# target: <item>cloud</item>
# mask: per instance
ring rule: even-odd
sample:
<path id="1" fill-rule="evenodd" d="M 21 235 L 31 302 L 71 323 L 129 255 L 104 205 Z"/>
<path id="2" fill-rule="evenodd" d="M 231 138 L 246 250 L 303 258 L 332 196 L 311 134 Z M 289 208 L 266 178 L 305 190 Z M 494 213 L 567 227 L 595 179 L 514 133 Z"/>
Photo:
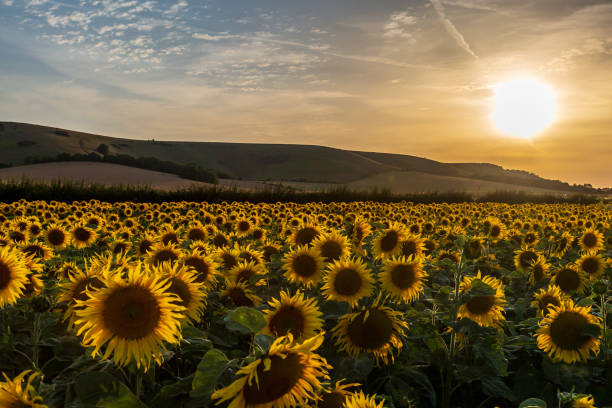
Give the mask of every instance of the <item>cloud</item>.
<path id="1" fill-rule="evenodd" d="M 12 6 L 14 2 L 13 0 L 3 0 L 2 3 L 6 6 Z"/>
<path id="2" fill-rule="evenodd" d="M 446 15 L 444 7 L 440 1 L 441 0 L 429 0 L 439 17 L 442 21 L 446 30 L 455 40 L 457 44 L 469 54 L 475 58 L 479 58 L 473 51 L 463 36 L 449 19 Z"/>
<path id="3" fill-rule="evenodd" d="M 407 29 L 409 27 L 416 24 L 417 20 L 415 16 L 409 15 L 407 12 L 404 11 L 392 13 L 387 23 L 384 28 L 384 32 L 383 36 L 389 38 L 397 38 L 408 39 L 412 42 L 416 42 L 415 41 L 412 35 Z"/>
<path id="4" fill-rule="evenodd" d="M 204 33 L 194 33 L 192 36 L 193 38 L 202 40 L 211 41 L 217 41 L 225 39 L 235 38 L 238 36 L 223 34 L 215 35 L 211 35 Z"/>

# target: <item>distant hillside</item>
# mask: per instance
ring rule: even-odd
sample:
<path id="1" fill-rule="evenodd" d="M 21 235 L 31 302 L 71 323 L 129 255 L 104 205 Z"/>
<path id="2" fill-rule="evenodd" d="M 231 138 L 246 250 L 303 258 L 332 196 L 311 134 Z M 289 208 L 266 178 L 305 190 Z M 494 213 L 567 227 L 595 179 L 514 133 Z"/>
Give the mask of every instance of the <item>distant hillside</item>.
<path id="1" fill-rule="evenodd" d="M 351 151 L 320 146 L 306 145 L 229 143 L 211 142 L 180 142 L 122 139 L 24 123 L 0 122 L 0 163 L 16 165 L 34 162 L 42 157 L 54 157 L 62 153 L 77 154 L 88 154 L 96 152 L 101 144 L 107 145 L 109 155 L 129 155 L 135 157 L 152 157 L 162 160 L 184 164 L 194 163 L 204 169 L 212 169 L 222 177 L 235 179 L 309 182 L 316 183 L 349 183 L 379 175 L 407 172 L 481 180 L 559 191 L 593 193 L 598 191 L 584 186 L 572 186 L 559 181 L 547 180 L 524 171 L 506 170 L 499 166 L 485 163 L 444 163 L 408 155 Z"/>

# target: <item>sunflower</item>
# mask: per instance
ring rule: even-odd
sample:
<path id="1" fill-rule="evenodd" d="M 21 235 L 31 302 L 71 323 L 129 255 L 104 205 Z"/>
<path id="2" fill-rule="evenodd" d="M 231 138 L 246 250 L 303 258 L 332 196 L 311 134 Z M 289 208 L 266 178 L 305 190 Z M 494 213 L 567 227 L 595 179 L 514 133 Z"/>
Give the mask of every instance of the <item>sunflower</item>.
<path id="1" fill-rule="evenodd" d="M 159 242 L 150 247 L 149 251 L 147 253 L 146 261 L 147 263 L 155 266 L 160 264 L 163 262 L 171 262 L 178 261 L 182 254 L 182 251 L 175 246 L 175 244 L 166 244 Z"/>
<path id="2" fill-rule="evenodd" d="M 468 259 L 474 259 L 479 258 L 483 253 L 484 249 L 484 239 L 480 237 L 472 237 L 466 244 L 464 253 Z"/>
<path id="3" fill-rule="evenodd" d="M 379 277 L 383 288 L 393 296 L 401 299 L 405 302 L 414 302 L 423 292 L 425 284 L 424 281 L 429 275 L 423 269 L 422 261 L 419 259 L 403 257 L 393 257 L 384 261 L 382 271 Z"/>
<path id="4" fill-rule="evenodd" d="M 298 226 L 292 234 L 290 238 L 291 243 L 296 246 L 309 245 L 321 232 L 317 226 L 313 224 L 307 222 L 303 222 Z"/>
<path id="5" fill-rule="evenodd" d="M 230 240 L 228 236 L 222 232 L 220 231 L 216 231 L 213 236 L 211 240 L 211 242 L 215 247 L 220 248 L 226 247 L 230 245 Z"/>
<path id="6" fill-rule="evenodd" d="M 136 251 L 138 255 L 142 256 L 146 256 L 148 252 L 155 243 L 157 239 L 153 236 L 148 234 L 146 234 L 143 236 L 137 241 L 136 246 Z"/>
<path id="7" fill-rule="evenodd" d="M 356 387 L 360 385 L 359 383 L 355 383 L 343 384 L 344 380 L 340 380 L 335 383 L 334 387 L 330 390 L 325 389 L 320 393 L 316 404 L 316 408 L 342 408 L 344 404 L 347 399 L 352 393 L 346 389 L 353 387 Z"/>
<path id="8" fill-rule="evenodd" d="M 536 333 L 538 347 L 545 352 L 555 361 L 562 361 L 570 364 L 586 360 L 591 352 L 598 354 L 600 346 L 600 339 L 584 335 L 584 331 L 587 326 L 594 326 L 601 327 L 600 318 L 590 313 L 591 307 L 585 307 L 575 306 L 572 299 L 562 302 L 560 306 L 549 306 L 547 316 L 543 318 Z"/>
<path id="9" fill-rule="evenodd" d="M 62 282 L 59 286 L 59 292 L 57 298 L 57 302 L 66 302 L 66 308 L 62 322 L 68 320 L 68 329 L 72 328 L 74 323 L 76 303 L 77 300 L 84 301 L 88 299 L 88 294 L 90 290 L 102 289 L 105 285 L 105 280 L 110 271 L 86 267 L 84 272 L 77 268 L 67 274 L 68 282 Z"/>
<path id="10" fill-rule="evenodd" d="M 524 246 L 519 250 L 515 251 L 514 262 L 515 267 L 519 270 L 524 272 L 528 272 L 530 267 L 537 261 L 540 254 L 536 250 L 528 248 Z"/>
<path id="11" fill-rule="evenodd" d="M 251 233 L 254 226 L 252 222 L 248 219 L 240 219 L 236 221 L 235 226 L 236 233 L 239 237 L 243 237 L 248 235 Z"/>
<path id="12" fill-rule="evenodd" d="M 549 276 L 549 270 L 550 266 L 547 262 L 546 258 L 542 255 L 538 255 L 537 259 L 534 261 L 528 269 L 529 275 L 529 282 L 533 285 L 541 281 Z"/>
<path id="13" fill-rule="evenodd" d="M 590 395 L 586 395 L 580 397 L 576 399 L 572 402 L 572 408 L 596 408 L 594 398 Z"/>
<path id="14" fill-rule="evenodd" d="M 370 396 L 364 394 L 362 390 L 357 393 L 355 393 L 348 397 L 342 408 L 384 408 L 384 399 L 378 403 L 375 401 L 376 395 Z"/>
<path id="15" fill-rule="evenodd" d="M 80 268 L 73 262 L 65 262 L 55 271 L 54 276 L 60 280 L 64 279 L 68 279 L 71 274 L 75 274 L 80 272 Z"/>
<path id="16" fill-rule="evenodd" d="M 498 323 L 504 320 L 503 311 L 503 306 L 505 303 L 504 293 L 501 282 L 497 279 L 490 276 L 481 276 L 480 270 L 475 277 L 465 276 L 460 285 L 460 293 L 464 295 L 468 295 L 474 284 L 474 280 L 478 280 L 491 288 L 496 293 L 489 295 L 479 295 L 469 296 L 469 300 L 465 302 L 459 307 L 458 314 L 458 318 L 468 318 L 475 322 L 481 326 L 490 327 L 498 327 Z"/>
<path id="17" fill-rule="evenodd" d="M 359 300 L 364 297 L 369 296 L 372 291 L 374 280 L 370 271 L 360 258 L 347 259 L 336 261 L 329 265 L 327 273 L 324 278 L 324 283 L 322 290 L 327 300 L 345 301 L 352 307 L 356 306 Z"/>
<path id="18" fill-rule="evenodd" d="M 236 249 L 238 253 L 238 257 L 242 260 L 249 262 L 253 262 L 257 264 L 263 264 L 264 262 L 263 253 L 253 248 L 249 245 L 243 246 L 236 245 Z"/>
<path id="19" fill-rule="evenodd" d="M 220 294 L 220 298 L 229 298 L 236 307 L 244 306 L 251 307 L 257 306 L 262 303 L 262 299 L 252 293 L 247 282 L 235 282 L 225 278 L 225 289 Z"/>
<path id="20" fill-rule="evenodd" d="M 385 306 L 381 302 L 380 294 L 372 305 L 354 313 L 350 313 L 341 317 L 332 331 L 335 339 L 335 344 L 340 351 L 345 351 L 353 358 L 357 358 L 360 353 L 372 353 L 378 363 L 382 360 L 385 365 L 394 360 L 393 350 L 400 351 L 403 345 L 401 339 L 408 327 L 407 323 L 401 320 L 402 313 Z"/>
<path id="21" fill-rule="evenodd" d="M 216 254 L 216 258 L 221 267 L 226 271 L 229 271 L 237 265 L 239 261 L 239 252 L 234 248 L 229 248 L 225 247 L 218 250 Z"/>
<path id="22" fill-rule="evenodd" d="M 218 273 L 217 269 L 217 265 L 213 257 L 204 254 L 196 250 L 191 250 L 193 251 L 185 255 L 179 261 L 188 268 L 193 270 L 195 275 L 195 282 L 203 284 L 207 286 L 214 284 Z"/>
<path id="23" fill-rule="evenodd" d="M 298 340 L 315 336 L 316 332 L 320 331 L 323 325 L 322 315 L 314 298 L 306 299 L 303 293 L 298 291 L 295 295 L 291 296 L 287 292 L 281 291 L 279 300 L 274 298 L 268 303 L 271 308 L 265 312 L 267 324 L 262 333 L 277 337 L 285 336 L 290 333 Z"/>
<path id="24" fill-rule="evenodd" d="M 266 263 L 267 262 L 271 262 L 272 258 L 272 256 L 276 255 L 280 255 L 280 249 L 279 245 L 276 244 L 271 242 L 265 241 L 263 247 L 262 246 L 263 257 Z"/>
<path id="25" fill-rule="evenodd" d="M 413 256 L 411 257 L 417 258 L 423 256 L 425 249 L 425 239 L 421 237 L 416 235 L 410 234 L 401 242 L 401 255 L 407 258 Z"/>
<path id="26" fill-rule="evenodd" d="M 229 271 L 229 276 L 235 281 L 240 281 L 249 282 L 251 278 L 258 276 L 264 276 L 267 272 L 264 266 L 251 262 L 241 261 Z"/>
<path id="27" fill-rule="evenodd" d="M 266 230 L 262 228 L 254 228 L 251 234 L 254 240 L 257 241 L 261 242 L 265 242 L 267 234 Z"/>
<path id="28" fill-rule="evenodd" d="M 143 272 L 141 263 L 128 270 L 128 275 L 125 280 L 116 275 L 106 281 L 107 287 L 89 293 L 89 299 L 85 301 L 77 300 L 76 317 L 77 335 L 83 335 L 83 346 L 95 348 L 91 354 L 95 357 L 106 343 L 106 348 L 102 358 L 107 360 L 112 354 L 116 365 L 123 366 L 134 361 L 139 369 L 142 365 L 146 371 L 152 360 L 161 365 L 165 348 L 163 342 L 178 344 L 181 338 L 180 324 L 185 308 L 178 304 L 176 295 L 166 292 L 171 285 L 168 280 Z"/>
<path id="29" fill-rule="evenodd" d="M 588 276 L 590 280 L 595 280 L 601 275 L 605 268 L 605 262 L 600 255 L 593 253 L 587 253 L 577 260 L 574 265 L 576 269 L 582 271 Z"/>
<path id="30" fill-rule="evenodd" d="M 83 224 L 78 224 L 74 226 L 70 232 L 70 235 L 73 246 L 77 248 L 84 248 L 90 245 L 95 241 L 97 237 L 97 233 L 92 229 L 88 227 Z"/>
<path id="31" fill-rule="evenodd" d="M 556 285 L 551 285 L 546 289 L 540 289 L 538 292 L 534 294 L 534 299 L 531 303 L 531 307 L 535 308 L 537 311 L 538 317 L 542 317 L 548 315 L 549 311 L 549 306 L 560 306 L 562 302 L 570 298 Z"/>
<path id="32" fill-rule="evenodd" d="M 496 241 L 503 239 L 504 236 L 506 232 L 506 227 L 503 223 L 496 219 L 491 219 L 490 222 L 490 226 L 489 226 L 487 235 L 491 240 Z"/>
<path id="33" fill-rule="evenodd" d="M 321 234 L 312 241 L 312 246 L 318 250 L 323 258 L 328 262 L 338 260 L 349 255 L 349 242 L 347 238 L 337 232 L 333 232 L 329 233 Z"/>
<path id="34" fill-rule="evenodd" d="M 22 372 L 12 380 L 4 373 L 3 374 L 5 382 L 0 382 L 0 406 L 8 408 L 47 408 L 40 396 L 36 395 L 36 390 L 31 384 L 34 379 L 39 376 L 39 373 L 35 372 L 31 374 L 32 370 L 27 370 Z M 28 374 L 29 376 L 24 387 L 23 382 Z"/>
<path id="35" fill-rule="evenodd" d="M 28 276 L 30 272 L 22 257 L 15 251 L 9 247 L 0 247 L 0 309 L 7 305 L 15 304 L 19 298 L 23 295 L 26 286 L 29 282 Z"/>
<path id="36" fill-rule="evenodd" d="M 160 266 L 151 266 L 151 272 L 168 280 L 170 285 L 166 291 L 175 294 L 179 299 L 178 304 L 185 308 L 185 316 L 194 322 L 199 322 L 204 308 L 206 304 L 206 288 L 204 283 L 198 282 L 196 273 L 185 266 L 174 263 L 163 262 Z"/>
<path id="37" fill-rule="evenodd" d="M 157 239 L 166 245 L 171 244 L 179 245 L 181 239 L 181 235 L 182 231 L 180 229 L 176 229 L 171 226 L 165 226 L 159 235 Z"/>
<path id="38" fill-rule="evenodd" d="M 23 293 L 23 297 L 27 298 L 31 298 L 40 294 L 41 294 L 44 289 L 45 285 L 41 278 L 41 276 L 37 273 L 29 273 L 28 276 L 28 281 L 25 286 Z"/>
<path id="39" fill-rule="evenodd" d="M 397 254 L 401 249 L 401 242 L 405 239 L 406 235 L 404 227 L 397 223 L 393 222 L 390 226 L 379 233 L 373 242 L 373 250 L 374 256 L 378 259 Z"/>
<path id="40" fill-rule="evenodd" d="M 569 249 L 574 238 L 572 235 L 567 232 L 563 232 L 560 238 L 555 242 L 554 253 L 558 258 L 563 257 L 563 256 L 568 249 Z"/>
<path id="41" fill-rule="evenodd" d="M 21 246 L 20 249 L 26 256 L 31 256 L 42 261 L 46 261 L 52 258 L 54 254 L 52 249 L 43 244 L 39 243 L 34 243 L 30 242 L 32 243 L 27 243 Z"/>
<path id="42" fill-rule="evenodd" d="M 369 236 L 372 232 L 372 228 L 370 224 L 365 220 L 359 217 L 357 217 L 354 222 L 351 237 L 351 242 L 356 250 L 357 249 L 361 248 L 365 238 Z"/>
<path id="43" fill-rule="evenodd" d="M 575 269 L 568 265 L 556 272 L 556 273 L 553 277 L 552 282 L 558 286 L 563 292 L 568 293 L 574 291 L 579 294 L 583 294 L 585 289 L 585 285 L 588 279 L 586 275 L 583 271 Z"/>
<path id="44" fill-rule="evenodd" d="M 317 285 L 321 278 L 324 265 L 324 260 L 317 249 L 304 246 L 300 246 L 295 249 L 284 256 L 283 261 L 283 268 L 285 271 L 284 275 L 289 282 L 303 285 L 309 287 Z"/>
<path id="45" fill-rule="evenodd" d="M 286 408 L 300 406 L 307 406 L 317 398 L 317 393 L 322 387 L 320 379 L 328 379 L 328 369 L 332 368 L 327 363 L 325 359 L 314 352 L 323 342 L 323 334 L 311 338 L 300 344 L 295 342 L 290 334 L 274 341 L 268 353 L 242 368 L 237 373 L 240 377 L 228 386 L 213 393 L 212 398 L 218 400 L 216 404 L 233 399 L 227 408 Z"/>
<path id="46" fill-rule="evenodd" d="M 581 248 L 585 251 L 598 251 L 604 248 L 604 239 L 602 234 L 598 231 L 592 228 L 585 230 L 585 232 L 579 237 L 578 241 Z"/>
<path id="47" fill-rule="evenodd" d="M 207 241 L 208 237 L 208 232 L 200 223 L 196 223 L 189 226 L 186 233 L 186 239 L 193 241 Z"/>

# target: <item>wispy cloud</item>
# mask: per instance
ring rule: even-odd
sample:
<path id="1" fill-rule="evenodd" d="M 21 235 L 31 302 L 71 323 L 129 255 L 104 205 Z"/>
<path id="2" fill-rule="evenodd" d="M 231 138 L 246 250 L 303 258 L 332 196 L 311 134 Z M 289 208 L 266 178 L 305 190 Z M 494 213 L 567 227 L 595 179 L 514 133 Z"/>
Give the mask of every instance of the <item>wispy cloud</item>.
<path id="1" fill-rule="evenodd" d="M 399 38 L 415 42 L 415 40 L 409 28 L 417 23 L 417 18 L 409 14 L 405 11 L 392 13 L 388 21 L 384 27 L 384 32 L 383 36 L 387 38 Z"/>
<path id="2" fill-rule="evenodd" d="M 442 21 L 447 32 L 453 37 L 457 44 L 469 54 L 475 58 L 479 58 L 478 57 L 467 42 L 464 37 L 450 20 L 447 16 L 443 5 L 440 0 L 429 0 L 441 20 Z"/>

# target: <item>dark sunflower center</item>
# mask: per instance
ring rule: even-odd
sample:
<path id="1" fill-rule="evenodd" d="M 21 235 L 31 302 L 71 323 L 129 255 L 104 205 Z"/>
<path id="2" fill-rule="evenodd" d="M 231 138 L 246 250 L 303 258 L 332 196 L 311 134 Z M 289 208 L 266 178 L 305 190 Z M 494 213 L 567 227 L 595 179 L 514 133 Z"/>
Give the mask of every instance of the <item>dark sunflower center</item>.
<path id="1" fill-rule="evenodd" d="M 0 262 L 0 290 L 2 290 L 8 286 L 12 279 L 10 267 L 5 263 L 1 261 Z"/>
<path id="2" fill-rule="evenodd" d="M 240 257 L 248 262 L 253 262 L 257 264 L 260 264 L 259 259 L 257 259 L 254 255 L 249 252 L 243 252 L 239 254 L 239 258 Z"/>
<path id="3" fill-rule="evenodd" d="M 309 277 L 313 275 L 317 272 L 317 264 L 315 259 L 311 256 L 307 254 L 302 254 L 295 257 L 292 263 L 293 269 L 298 276 L 305 277 Z"/>
<path id="4" fill-rule="evenodd" d="M 169 243 L 173 243 L 177 244 L 178 242 L 178 237 L 176 233 L 170 232 L 165 234 L 164 234 L 161 239 L 161 242 L 162 240 L 163 244 L 168 245 Z"/>
<path id="5" fill-rule="evenodd" d="M 146 239 L 142 240 L 139 245 L 140 252 L 144 254 L 151 248 L 152 244 L 152 242 Z"/>
<path id="6" fill-rule="evenodd" d="M 586 336 L 582 336 L 581 333 L 583 329 L 588 323 L 587 319 L 579 313 L 571 311 L 567 311 L 558 315 L 550 325 L 550 335 L 554 344 L 560 348 L 566 350 L 576 350 L 588 342 L 590 338 Z"/>
<path id="7" fill-rule="evenodd" d="M 114 247 L 113 252 L 113 254 L 117 254 L 123 251 L 127 251 L 129 244 L 125 242 L 117 242 Z"/>
<path id="8" fill-rule="evenodd" d="M 244 291 L 240 288 L 233 288 L 229 290 L 228 295 L 232 301 L 237 307 L 244 306 L 250 307 L 254 306 L 253 301 L 247 297 Z"/>
<path id="9" fill-rule="evenodd" d="M 90 239 L 91 235 L 90 231 L 84 228 L 80 227 L 74 230 L 74 237 L 80 242 L 86 242 Z"/>
<path id="10" fill-rule="evenodd" d="M 257 240 L 259 240 L 263 238 L 264 231 L 260 229 L 256 229 L 253 233 L 253 238 Z"/>
<path id="11" fill-rule="evenodd" d="M 11 239 L 16 242 L 25 242 L 26 238 L 25 234 L 19 231 L 11 231 L 10 234 Z"/>
<path id="12" fill-rule="evenodd" d="M 407 257 L 415 255 L 417 255 L 418 250 L 417 248 L 417 244 L 414 240 L 403 241 L 401 250 L 403 255 Z"/>
<path id="13" fill-rule="evenodd" d="M 174 261 L 178 259 L 178 255 L 173 251 L 169 249 L 162 249 L 157 252 L 154 256 L 154 261 L 155 265 L 159 265 L 163 262 L 170 261 Z"/>
<path id="14" fill-rule="evenodd" d="M 213 239 L 213 244 L 218 247 L 224 247 L 228 245 L 228 241 L 226 237 L 225 236 L 221 234 L 217 234 Z"/>
<path id="15" fill-rule="evenodd" d="M 279 254 L 279 253 L 278 249 L 273 246 L 268 245 L 263 248 L 263 254 L 264 258 L 268 263 L 271 259 L 272 255 Z"/>
<path id="16" fill-rule="evenodd" d="M 30 231 L 33 235 L 37 235 L 39 234 L 41 230 L 39 226 L 35 225 L 33 225 L 30 227 Z"/>
<path id="17" fill-rule="evenodd" d="M 303 333 L 305 324 L 305 318 L 302 310 L 294 306 L 287 305 L 289 306 L 282 306 L 279 310 L 275 312 L 269 323 L 270 329 L 275 336 L 283 336 L 290 332 L 297 338 L 301 337 Z"/>
<path id="18" fill-rule="evenodd" d="M 191 240 L 195 241 L 204 240 L 206 239 L 206 233 L 202 230 L 198 228 L 195 228 L 188 231 L 188 238 Z"/>
<path id="19" fill-rule="evenodd" d="M 33 255 L 39 258 L 43 257 L 45 253 L 43 248 L 37 245 L 30 245 L 23 248 L 23 252 L 27 254 L 28 255 Z"/>
<path id="20" fill-rule="evenodd" d="M 391 338 L 393 331 L 393 323 L 391 319 L 385 312 L 378 309 L 370 309 L 368 317 L 364 322 L 365 311 L 360 313 L 348 326 L 347 333 L 351 343 L 363 349 L 370 350 L 379 349 L 388 343 Z"/>
<path id="21" fill-rule="evenodd" d="M 72 294 L 73 294 L 73 299 L 77 300 L 84 301 L 88 299 L 88 297 L 85 290 L 88 288 L 93 289 L 98 289 L 104 286 L 103 282 L 96 277 L 88 277 L 81 280 L 76 284 Z"/>
<path id="22" fill-rule="evenodd" d="M 189 257 L 184 260 L 185 265 L 192 267 L 197 271 L 197 275 L 195 281 L 200 283 L 205 281 L 209 274 L 209 265 L 202 259 L 198 257 Z"/>
<path id="23" fill-rule="evenodd" d="M 487 314 L 495 304 L 495 296 L 490 296 L 484 295 L 486 296 L 474 296 L 471 300 L 467 302 L 466 306 L 470 313 L 476 315 L 480 315 Z"/>
<path id="24" fill-rule="evenodd" d="M 565 268 L 558 273 L 556 278 L 556 282 L 559 287 L 565 292 L 569 292 L 577 289 L 580 285 L 580 278 L 577 272 L 570 268 Z"/>
<path id="25" fill-rule="evenodd" d="M 223 253 L 221 256 L 222 261 L 225 268 L 230 269 L 237 265 L 237 260 L 235 256 L 230 253 Z"/>
<path id="26" fill-rule="evenodd" d="M 527 250 L 520 253 L 519 258 L 519 264 L 523 269 L 527 269 L 532 263 L 536 261 L 538 256 L 535 252 Z"/>
<path id="27" fill-rule="evenodd" d="M 302 228 L 296 232 L 295 241 L 297 245 L 306 245 L 311 243 L 314 238 L 318 235 L 318 231 L 314 228 L 310 227 L 304 227 L 306 228 Z"/>
<path id="28" fill-rule="evenodd" d="M 161 314 L 158 302 L 150 291 L 144 288 L 135 286 L 128 286 L 114 291 L 104 302 L 103 311 L 103 320 L 106 326 L 114 335 L 125 339 L 132 340 L 140 339 L 152 333 L 160 322 Z"/>
<path id="29" fill-rule="evenodd" d="M 248 281 L 251 277 L 255 275 L 255 271 L 253 269 L 249 268 L 243 268 L 237 275 L 236 280 L 239 281 Z"/>
<path id="30" fill-rule="evenodd" d="M 563 250 L 567 247 L 568 243 L 568 240 L 565 238 L 563 238 L 559 241 L 558 248 L 561 252 Z"/>
<path id="31" fill-rule="evenodd" d="M 544 270 L 542 266 L 543 265 L 537 264 L 535 265 L 534 265 L 532 269 L 533 275 L 535 282 L 537 282 L 541 281 L 544 277 Z"/>
<path id="32" fill-rule="evenodd" d="M 243 390 L 243 395 L 248 406 L 270 403 L 290 393 L 302 376 L 303 366 L 300 354 L 292 353 L 287 355 L 284 359 L 279 356 L 270 356 L 270 369 L 264 372 L 264 364 L 260 364 L 257 369 L 257 376 L 259 380 L 259 387 L 254 380 L 250 385 L 247 383 Z"/>
<path id="33" fill-rule="evenodd" d="M 397 264 L 391 271 L 391 280 L 393 284 L 397 287 L 402 290 L 408 289 L 412 287 L 416 280 L 416 271 L 414 265 L 404 264 Z"/>
<path id="34" fill-rule="evenodd" d="M 598 240 L 596 235 L 592 233 L 586 233 L 583 237 L 582 241 L 585 246 L 589 248 L 592 248 L 597 246 Z"/>
<path id="35" fill-rule="evenodd" d="M 392 230 L 388 232 L 387 232 L 382 238 L 380 242 L 380 247 L 383 252 L 391 252 L 395 249 L 398 244 L 399 239 L 399 235 L 396 231 Z"/>
<path id="36" fill-rule="evenodd" d="M 326 241 L 321 247 L 321 255 L 328 260 L 339 260 L 342 253 L 342 246 L 338 242 L 334 241 Z"/>
<path id="37" fill-rule="evenodd" d="M 497 237 L 501 234 L 501 230 L 500 226 L 496 225 L 494 225 L 491 227 L 491 231 L 490 235 L 493 237 Z"/>
<path id="38" fill-rule="evenodd" d="M 242 232 L 245 232 L 249 230 L 250 228 L 250 223 L 247 221 L 240 221 L 238 224 L 238 230 Z"/>
<path id="39" fill-rule="evenodd" d="M 590 275 L 595 274 L 599 269 L 600 265 L 598 259 L 594 257 L 590 257 L 583 260 L 581 266 L 582 264 L 582 269 Z"/>
<path id="40" fill-rule="evenodd" d="M 192 297 L 188 287 L 186 283 L 180 279 L 176 278 L 173 278 L 170 286 L 168 289 L 168 291 L 177 295 L 181 300 L 180 305 L 186 307 L 190 304 Z"/>
<path id="41" fill-rule="evenodd" d="M 542 310 L 544 315 L 548 315 L 548 306 L 551 305 L 558 306 L 560 305 L 560 301 L 557 297 L 550 295 L 544 295 L 538 302 L 541 309 Z"/>
<path id="42" fill-rule="evenodd" d="M 333 392 L 329 393 L 322 394 L 322 400 L 318 404 L 318 408 L 342 408 L 346 399 L 346 396 L 339 392 Z"/>
<path id="43" fill-rule="evenodd" d="M 527 234 L 525 237 L 525 242 L 529 244 L 535 242 L 536 238 L 537 237 L 533 234 Z"/>
<path id="44" fill-rule="evenodd" d="M 357 242 L 361 242 L 364 237 L 364 232 L 361 226 L 357 226 L 355 230 L 355 237 Z"/>
<path id="45" fill-rule="evenodd" d="M 358 293 L 364 284 L 360 275 L 355 269 L 348 267 L 341 269 L 337 274 L 334 281 L 334 287 L 337 293 L 343 296 L 352 296 Z"/>

